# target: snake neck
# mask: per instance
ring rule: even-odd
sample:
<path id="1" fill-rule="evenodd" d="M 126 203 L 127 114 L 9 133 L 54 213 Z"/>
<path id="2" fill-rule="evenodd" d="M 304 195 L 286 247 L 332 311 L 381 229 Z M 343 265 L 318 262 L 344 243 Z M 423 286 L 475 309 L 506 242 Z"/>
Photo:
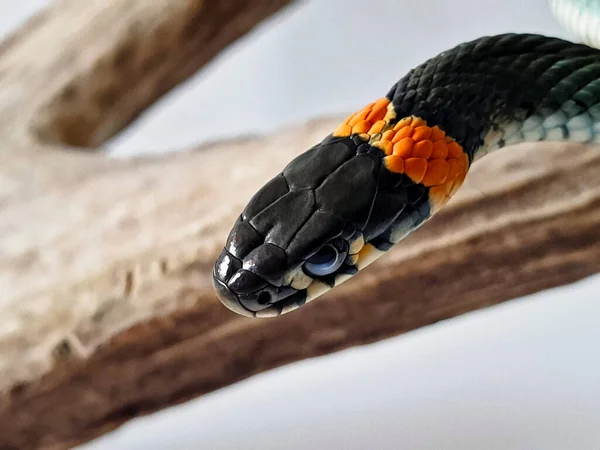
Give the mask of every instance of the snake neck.
<path id="1" fill-rule="evenodd" d="M 600 143 L 600 101 L 592 105 L 578 104 L 574 99 L 570 99 L 565 102 L 555 111 L 545 116 L 541 114 L 533 114 L 523 121 L 510 121 L 493 125 L 482 137 L 483 144 L 475 150 L 473 160 L 478 160 L 487 154 L 505 147 L 526 142 L 566 142 L 586 144 L 595 144 Z M 579 91 L 580 96 L 586 95 L 586 91 L 583 89 Z M 596 98 L 591 95 L 587 94 L 591 98 Z"/>
<path id="2" fill-rule="evenodd" d="M 335 138 L 344 138 L 353 137 L 358 138 L 368 145 L 381 150 L 385 169 L 394 174 L 403 174 L 414 184 L 423 188 L 428 193 L 430 216 L 443 207 L 461 186 L 465 180 L 470 164 L 468 153 L 456 140 L 437 125 L 430 124 L 422 118 L 414 115 L 398 118 L 393 103 L 387 98 L 382 98 L 369 104 L 345 119 L 331 135 Z"/>

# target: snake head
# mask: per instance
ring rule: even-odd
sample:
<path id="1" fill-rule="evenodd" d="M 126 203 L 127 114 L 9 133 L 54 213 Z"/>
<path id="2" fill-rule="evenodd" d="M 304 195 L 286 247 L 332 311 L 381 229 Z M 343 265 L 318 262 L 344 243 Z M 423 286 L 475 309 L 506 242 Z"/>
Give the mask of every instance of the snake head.
<path id="1" fill-rule="evenodd" d="M 229 234 L 227 242 L 214 267 L 213 281 L 220 300 L 230 309 L 240 314 L 255 317 L 272 317 L 294 310 L 348 279 L 389 249 L 402 232 L 406 234 L 425 220 L 430 212 L 424 187 L 413 182 L 405 175 L 391 172 L 384 167 L 384 151 L 367 143 L 360 137 L 329 137 L 319 144 L 292 160 L 285 169 L 266 184 L 252 197 Z"/>
<path id="2" fill-rule="evenodd" d="M 215 264 L 213 280 L 219 298 L 229 309 L 244 315 L 256 317 L 271 317 L 294 310 L 350 278 L 422 224 L 447 201 L 452 192 L 460 185 L 468 167 L 467 157 L 460 146 L 436 127 L 428 127 L 423 120 L 415 117 L 381 122 L 378 117 L 386 114 L 386 100 L 369 105 L 357 115 L 372 117 L 373 124 L 351 118 L 346 123 L 357 123 L 358 131 L 345 124 L 317 145 L 293 160 L 253 196 L 230 232 L 226 245 Z"/>
<path id="3" fill-rule="evenodd" d="M 356 258 L 364 243 L 363 231 L 370 215 L 378 187 L 378 180 L 382 164 L 380 151 L 358 153 L 356 144 L 351 140 L 330 137 L 291 161 L 280 174 L 274 177 L 253 196 L 230 232 L 227 242 L 214 267 L 214 283 L 221 301 L 229 308 L 241 314 L 252 316 L 267 316 L 278 315 L 295 309 L 357 272 Z"/>

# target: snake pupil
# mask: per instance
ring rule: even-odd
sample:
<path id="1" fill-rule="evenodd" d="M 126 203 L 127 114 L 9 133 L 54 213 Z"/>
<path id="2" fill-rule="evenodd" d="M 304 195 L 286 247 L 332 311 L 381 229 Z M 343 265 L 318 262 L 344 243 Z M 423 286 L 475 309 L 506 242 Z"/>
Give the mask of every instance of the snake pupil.
<path id="1" fill-rule="evenodd" d="M 317 253 L 307 260 L 312 264 L 322 264 L 330 262 L 335 260 L 337 255 L 337 250 L 331 245 L 327 245 L 319 250 Z"/>
<path id="2" fill-rule="evenodd" d="M 340 268 L 346 258 L 347 250 L 338 250 L 338 245 L 330 243 L 323 247 L 315 254 L 308 259 L 306 261 L 303 267 L 307 274 L 312 277 L 322 277 L 332 274 Z M 341 247 L 343 246 L 343 242 L 335 242 Z"/>

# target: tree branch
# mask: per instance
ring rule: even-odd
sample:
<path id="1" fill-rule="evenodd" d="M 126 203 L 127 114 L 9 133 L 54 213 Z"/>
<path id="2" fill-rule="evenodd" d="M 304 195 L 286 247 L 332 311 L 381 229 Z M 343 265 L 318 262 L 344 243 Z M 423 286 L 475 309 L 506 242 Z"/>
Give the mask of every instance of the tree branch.
<path id="1" fill-rule="evenodd" d="M 216 300 L 210 280 L 212 265 L 233 221 L 251 194 L 293 157 L 313 145 L 333 129 L 338 119 L 321 119 L 265 137 L 221 143 L 169 156 L 121 161 L 79 151 L 68 145 L 96 145 L 119 130 L 155 99 L 204 64 L 222 48 L 286 2 L 147 2 L 143 0 L 88 1 L 62 0 L 27 24 L 0 48 L 0 95 L 8 104 L 0 113 L 0 135 L 7 144 L 0 151 L 0 428 L 0 448 L 65 449 L 113 429 L 128 419 L 179 403 L 280 365 L 381 339 L 540 290 L 576 281 L 600 270 L 600 153 L 595 148 L 572 145 L 524 145 L 491 155 L 475 165 L 459 195 L 434 219 L 355 278 L 296 312 L 274 319 L 247 319 L 231 313 Z M 106 80 L 121 80 L 120 60 L 128 60 L 132 78 L 107 90 L 99 87 Z M 162 54 L 169 71 L 149 63 Z M 236 172 L 231 160 L 242 166 L 252 164 L 253 171 Z M 184 34 L 191 42 L 174 55 Z M 131 36 L 129 29 L 135 21 L 140 32 Z"/>

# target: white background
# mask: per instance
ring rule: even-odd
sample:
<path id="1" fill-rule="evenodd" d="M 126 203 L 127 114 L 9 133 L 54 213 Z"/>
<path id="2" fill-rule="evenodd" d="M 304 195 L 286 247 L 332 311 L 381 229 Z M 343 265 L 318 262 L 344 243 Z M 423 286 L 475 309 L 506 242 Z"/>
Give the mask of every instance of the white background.
<path id="1" fill-rule="evenodd" d="M 575 284 L 487 309 L 379 343 L 283 367 L 190 402 L 132 422 L 113 433 L 85 446 L 81 450 L 180 449 L 278 449 L 527 450 L 596 450 L 600 448 L 600 367 L 598 347 L 600 340 L 600 276 Z M 343 114 L 385 94 L 388 88 L 412 66 L 459 42 L 484 35 L 510 31 L 533 32 L 569 37 L 553 20 L 543 0 L 369 0 L 307 0 L 268 23 L 155 106 L 141 120 L 111 143 L 111 151 L 118 155 L 180 148 L 227 135 L 233 127 L 238 134 L 268 130 L 324 114 Z M 46 0 L 0 0 L 0 32 L 7 32 Z"/>

